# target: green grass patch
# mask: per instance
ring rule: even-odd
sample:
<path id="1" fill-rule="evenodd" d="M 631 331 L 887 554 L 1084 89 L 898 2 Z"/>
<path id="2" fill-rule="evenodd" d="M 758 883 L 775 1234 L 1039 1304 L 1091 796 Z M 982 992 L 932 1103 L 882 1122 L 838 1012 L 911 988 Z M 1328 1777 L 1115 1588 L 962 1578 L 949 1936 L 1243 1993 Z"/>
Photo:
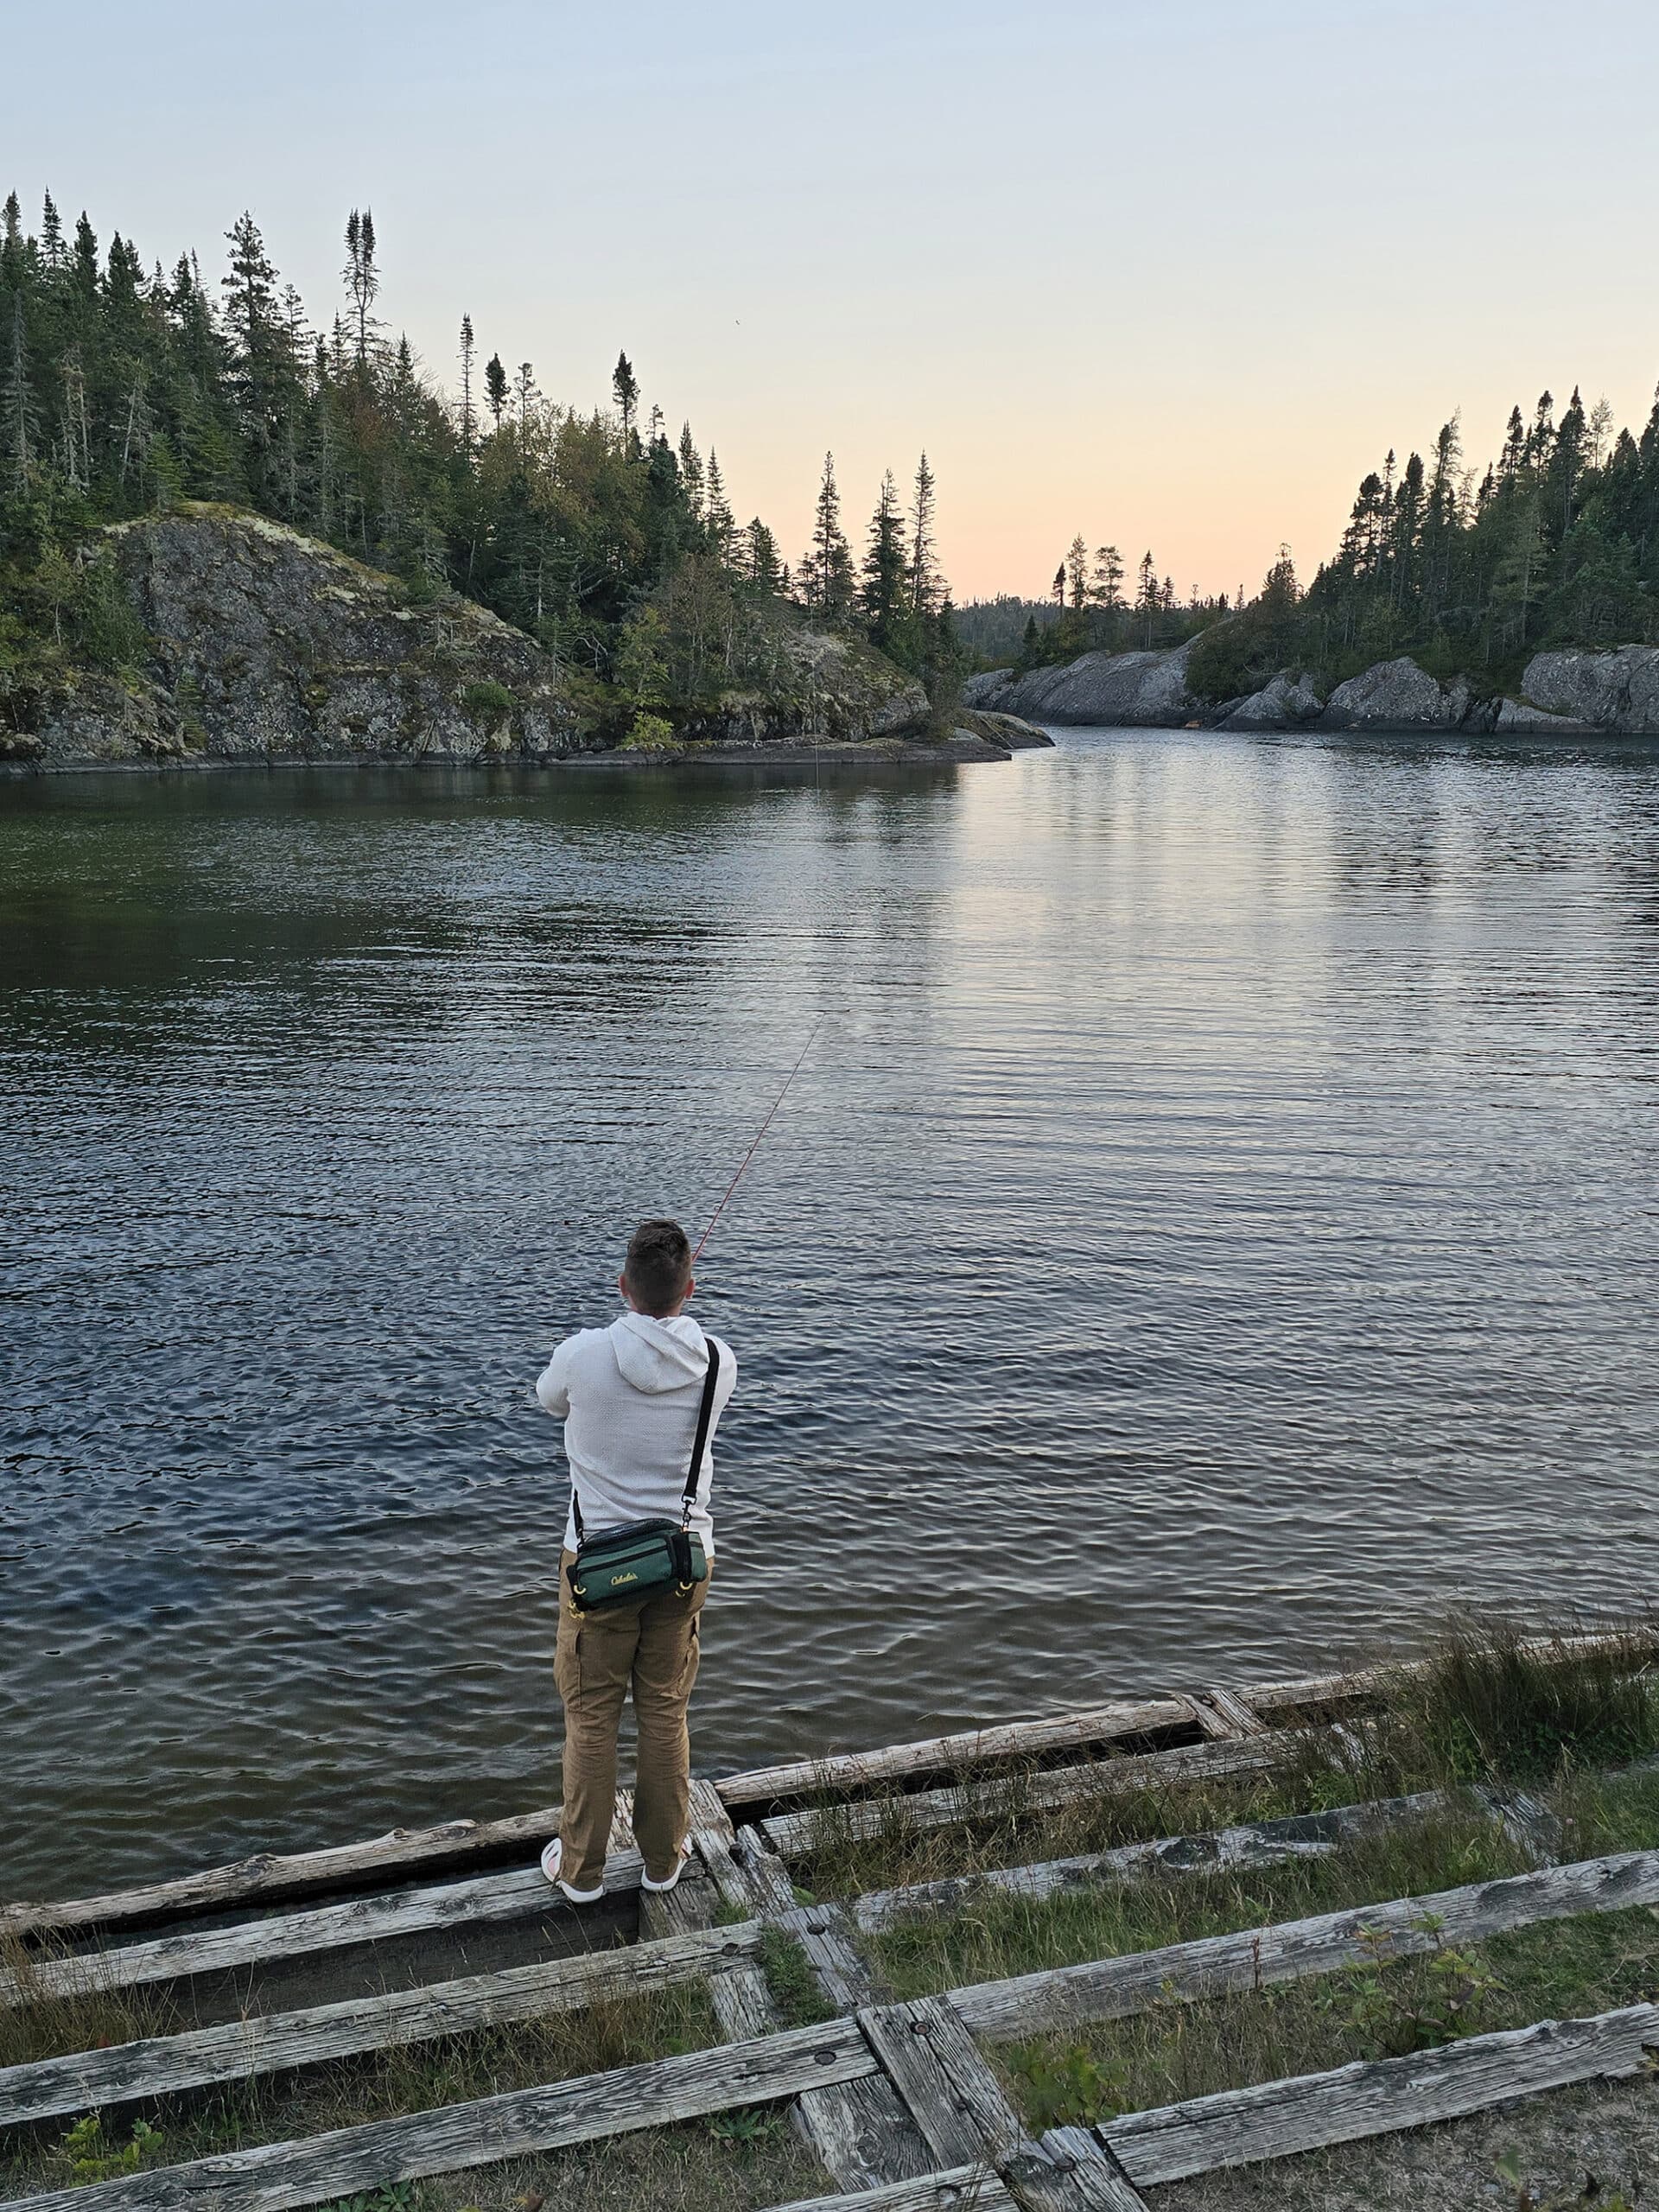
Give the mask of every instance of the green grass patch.
<path id="1" fill-rule="evenodd" d="M 1445 1948 L 1412 1958 L 1390 1957 L 1386 1942 L 1348 1971 L 1191 2005 L 1166 2001 L 1135 2017 L 1084 2031 L 1037 2038 L 994 2052 L 1016 2104 L 1033 2127 L 1056 2125 L 1058 2114 L 1078 2124 L 1364 2060 L 1389 2058 L 1548 2018 L 1581 2017 L 1653 1999 L 1659 1987 L 1659 1913 L 1642 1909 L 1538 1925 L 1479 1945 Z"/>
<path id="2" fill-rule="evenodd" d="M 250 2079 L 166 2101 L 149 2115 L 153 2135 L 141 2138 L 130 2164 L 109 2165 L 109 2175 L 160 2162 L 168 2164 L 454 2104 L 709 2047 L 722 2040 L 704 1987 L 693 1986 L 595 2004 L 584 2010 L 370 2053 L 297 2075 Z M 27 2195 L 95 2177 L 88 2160 L 124 2160 L 134 2145 L 125 2114 L 105 2120 L 95 2140 L 85 2133 L 86 2122 L 15 2134 L 0 2152 L 0 2196 Z"/>
<path id="3" fill-rule="evenodd" d="M 799 1942 L 779 1929 L 768 1928 L 760 1938 L 760 1960 L 768 1986 L 786 2029 L 810 2025 L 835 2018 L 835 2009 L 823 1998 L 805 1954 Z"/>
<path id="4" fill-rule="evenodd" d="M 1417 1896 L 1524 1871 L 1530 1862 L 1495 1824 L 1470 1812 L 1431 1817 L 1348 1843 L 1327 1856 L 1210 1873 L 1157 1873 L 1035 1901 L 988 1889 L 973 1892 L 960 1910 L 887 1929 L 867 1939 L 873 1963 L 896 1995 L 904 1997 L 1136 1952 L 1397 1897 Z"/>

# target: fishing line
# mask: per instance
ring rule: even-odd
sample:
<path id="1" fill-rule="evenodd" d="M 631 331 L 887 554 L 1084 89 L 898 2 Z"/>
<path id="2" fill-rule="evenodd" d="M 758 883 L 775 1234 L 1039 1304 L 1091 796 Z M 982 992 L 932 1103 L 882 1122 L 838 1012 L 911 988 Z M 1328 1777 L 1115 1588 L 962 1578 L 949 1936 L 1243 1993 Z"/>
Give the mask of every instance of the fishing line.
<path id="1" fill-rule="evenodd" d="M 692 1255 L 694 1267 L 743 1174 L 753 1160 L 766 1133 L 810 1050 L 827 1017 L 822 1014 L 814 1025 L 799 1056 L 759 1129 L 753 1141 L 721 1198 Z"/>

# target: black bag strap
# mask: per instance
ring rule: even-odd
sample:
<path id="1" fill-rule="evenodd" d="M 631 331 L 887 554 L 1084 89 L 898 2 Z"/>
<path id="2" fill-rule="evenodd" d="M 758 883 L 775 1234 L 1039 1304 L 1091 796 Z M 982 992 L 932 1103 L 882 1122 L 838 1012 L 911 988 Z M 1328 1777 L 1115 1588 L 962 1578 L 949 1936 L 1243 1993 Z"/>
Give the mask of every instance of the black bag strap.
<path id="1" fill-rule="evenodd" d="M 707 1339 L 709 1354 L 708 1365 L 701 1396 L 696 1427 L 683 1498 L 682 1529 L 688 1529 L 695 1504 L 712 1416 L 720 1368 L 719 1353 L 715 1339 Z"/>
<path id="2" fill-rule="evenodd" d="M 719 1352 L 714 1338 L 708 1338 L 709 1360 L 700 1401 L 696 1432 L 683 1497 L 682 1530 L 689 1529 L 699 1484 L 702 1464 L 709 1437 L 720 1369 Z M 572 1516 L 579 1551 L 585 1541 L 585 1531 L 574 1475 L 571 1486 Z"/>

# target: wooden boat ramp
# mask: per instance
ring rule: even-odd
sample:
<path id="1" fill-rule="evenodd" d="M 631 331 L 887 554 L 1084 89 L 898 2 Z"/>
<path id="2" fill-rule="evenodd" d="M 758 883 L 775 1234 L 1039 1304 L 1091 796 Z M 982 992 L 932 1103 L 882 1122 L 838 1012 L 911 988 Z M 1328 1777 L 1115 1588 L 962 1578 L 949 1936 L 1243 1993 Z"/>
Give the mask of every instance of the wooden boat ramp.
<path id="1" fill-rule="evenodd" d="M 0 2139 L 7 2148 L 56 2143 L 92 2114 L 120 2155 L 81 2162 L 70 2185 L 12 2185 L 33 2212 L 285 2212 L 410 2183 L 717 2115 L 781 2108 L 823 2173 L 823 2188 L 790 2212 L 933 2212 L 942 2207 L 1138 2208 L 1163 2183 L 1446 2120 L 1580 2082 L 1638 2074 L 1659 2055 L 1659 2006 L 1649 2004 L 1449 2037 L 1441 2046 L 1044 2129 L 1021 2117 L 997 2053 L 1030 2038 L 1275 1987 L 1570 1918 L 1659 1905 L 1659 1849 L 1562 1860 L 1560 1832 L 1541 1801 L 1491 1780 L 1479 1788 L 1333 1802 L 1328 1783 L 1421 1666 L 1160 1695 L 848 1756 L 793 1762 L 694 1784 L 694 1860 L 674 1893 L 645 1894 L 623 1803 L 601 1904 L 575 1912 L 547 1887 L 536 1863 L 558 1810 L 404 1831 L 340 1848 L 256 1859 L 101 1897 L 0 1907 L 0 2010 L 59 2021 L 41 2053 L 0 2068 Z M 998 1897 L 1044 1902 L 1119 1885 L 1326 1856 L 1441 1810 L 1452 1797 L 1510 1841 L 1519 1871 L 1490 1878 L 898 1999 L 880 1978 L 879 1940 Z M 690 1987 L 704 1992 L 721 2041 L 599 2070 L 175 2160 L 167 2117 L 230 2085 L 278 2078 Z M 1154 1796 L 1173 1811 L 1169 1829 L 1082 1853 L 836 1892 L 836 1859 L 869 1844 L 993 1829 L 1015 1837 L 1066 1808 L 1094 1812 Z M 1330 1759 L 1319 1806 L 1185 1829 L 1179 1808 L 1308 1770 L 1309 1754 Z M 1615 1639 L 1577 1636 L 1538 1643 L 1541 1665 L 1570 1664 Z M 779 1987 L 780 1946 L 812 2017 L 798 2024 Z M 170 2008 L 157 2032 L 127 2032 L 150 1997 Z"/>

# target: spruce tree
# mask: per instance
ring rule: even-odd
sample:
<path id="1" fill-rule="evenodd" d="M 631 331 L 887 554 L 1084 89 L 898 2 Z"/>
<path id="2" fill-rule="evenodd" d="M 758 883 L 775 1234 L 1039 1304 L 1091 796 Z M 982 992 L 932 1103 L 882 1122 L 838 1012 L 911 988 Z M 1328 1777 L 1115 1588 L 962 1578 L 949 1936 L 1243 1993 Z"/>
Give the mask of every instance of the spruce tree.
<path id="1" fill-rule="evenodd" d="M 893 645 L 907 609 L 907 557 L 905 519 L 896 484 L 890 470 L 884 474 L 879 499 L 871 520 L 861 574 L 861 602 L 873 641 L 885 649 Z"/>
<path id="2" fill-rule="evenodd" d="M 939 570 L 935 542 L 935 480 L 925 451 L 920 454 L 915 477 L 911 512 L 911 541 L 907 586 L 910 610 L 918 619 L 925 620 L 938 613 L 946 594 Z"/>
<path id="3" fill-rule="evenodd" d="M 351 299 L 356 329 L 356 360 L 360 373 L 368 371 L 372 328 L 375 328 L 370 312 L 381 285 L 376 261 L 376 240 L 372 210 L 353 210 L 348 218 L 344 238 L 349 259 L 341 275 Z"/>
<path id="4" fill-rule="evenodd" d="M 722 564 L 730 565 L 736 526 L 715 449 L 711 447 L 708 462 L 705 504 L 705 526 L 710 550 Z"/>
<path id="5" fill-rule="evenodd" d="M 835 476 L 833 454 L 827 452 L 816 505 L 811 550 L 803 563 L 806 603 L 833 626 L 842 623 L 850 610 L 854 590 L 853 566 L 849 550 L 840 524 L 840 500 Z"/>
<path id="6" fill-rule="evenodd" d="M 4 416 L 9 477 L 14 496 L 21 502 L 29 493 L 35 454 L 35 408 L 31 391 L 22 296 L 20 291 L 14 295 L 7 346 L 4 385 Z"/>
<path id="7" fill-rule="evenodd" d="M 464 313 L 460 325 L 459 350 L 461 374 L 461 440 L 463 458 L 470 461 L 476 438 L 476 421 L 473 395 L 473 378 L 475 348 L 474 328 L 469 313 Z"/>
<path id="8" fill-rule="evenodd" d="M 491 410 L 495 427 L 499 431 L 508 391 L 508 378 L 498 352 L 493 354 L 486 367 L 485 377 L 486 401 Z"/>
<path id="9" fill-rule="evenodd" d="M 625 448 L 632 439 L 640 388 L 625 351 L 620 353 L 612 379 L 613 392 L 621 420 Z"/>

